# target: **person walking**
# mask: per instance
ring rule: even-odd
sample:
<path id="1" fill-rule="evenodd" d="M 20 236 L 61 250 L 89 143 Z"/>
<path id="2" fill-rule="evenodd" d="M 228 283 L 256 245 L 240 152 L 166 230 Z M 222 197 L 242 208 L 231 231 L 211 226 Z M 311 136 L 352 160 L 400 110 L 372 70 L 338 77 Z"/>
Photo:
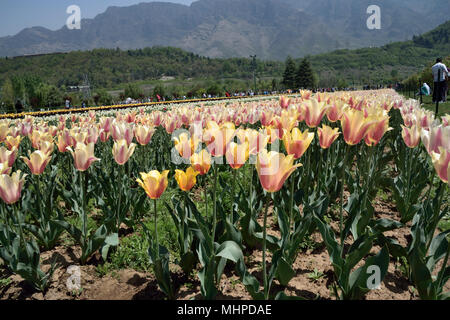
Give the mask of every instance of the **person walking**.
<path id="1" fill-rule="evenodd" d="M 23 106 L 20 100 L 17 100 L 16 105 L 15 103 L 15 108 L 17 113 L 22 113 L 23 111 Z"/>
<path id="2" fill-rule="evenodd" d="M 446 66 L 442 62 L 442 58 L 437 58 L 436 61 L 435 65 L 432 66 L 432 74 L 434 82 L 433 98 L 433 102 L 445 102 L 446 94 L 445 96 L 446 88 L 446 82 L 448 78 L 448 71 Z"/>

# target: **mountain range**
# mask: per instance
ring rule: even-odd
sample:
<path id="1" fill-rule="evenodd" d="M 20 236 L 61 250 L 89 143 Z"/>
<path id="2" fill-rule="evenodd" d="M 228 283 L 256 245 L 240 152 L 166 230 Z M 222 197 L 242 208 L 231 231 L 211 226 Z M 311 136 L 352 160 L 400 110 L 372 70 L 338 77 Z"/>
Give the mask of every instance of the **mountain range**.
<path id="1" fill-rule="evenodd" d="M 244 57 L 255 54 L 261 59 L 283 60 L 289 55 L 296 57 L 327 52 L 338 49 L 349 49 L 381 46 L 389 42 L 406 40 L 430 30 L 449 19 L 450 1 L 446 0 L 247 0 L 200 0 L 188 5 L 163 2 L 146 2 L 127 7 L 110 7 L 103 13 L 92 19 L 82 19 L 81 30 L 70 30 L 65 26 L 58 30 L 52 31 L 42 27 L 27 28 L 15 35 L 0 38 L 0 56 L 15 56 L 105 48 L 136 49 L 155 46 L 171 46 L 213 58 Z M 378 5 L 381 10 L 381 30 L 369 30 L 365 24 L 369 15 L 366 11 L 370 5 Z"/>

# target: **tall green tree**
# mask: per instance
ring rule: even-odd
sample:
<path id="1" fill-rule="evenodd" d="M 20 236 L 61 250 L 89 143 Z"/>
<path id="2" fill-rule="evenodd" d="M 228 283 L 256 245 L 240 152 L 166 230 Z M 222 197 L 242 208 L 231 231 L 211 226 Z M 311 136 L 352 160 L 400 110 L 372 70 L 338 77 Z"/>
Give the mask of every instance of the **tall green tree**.
<path id="1" fill-rule="evenodd" d="M 129 97 L 133 99 L 139 99 L 143 94 L 142 90 L 138 85 L 134 84 L 130 84 L 126 85 L 124 93 L 127 99 Z"/>
<path id="2" fill-rule="evenodd" d="M 0 105 L 2 104 L 9 110 L 14 107 L 15 99 L 13 86 L 11 80 L 7 78 L 4 83 L 1 92 L 0 101 L 1 101 Z"/>
<path id="3" fill-rule="evenodd" d="M 283 76 L 282 84 L 287 88 L 294 89 L 296 84 L 296 66 L 295 61 L 291 58 L 293 57 L 288 56 L 285 63 L 285 70 Z"/>
<path id="4" fill-rule="evenodd" d="M 295 85 L 298 89 L 299 88 L 311 89 L 315 87 L 316 80 L 315 77 L 311 64 L 307 58 L 304 58 L 301 62 L 298 69 L 297 70 L 295 80 Z"/>

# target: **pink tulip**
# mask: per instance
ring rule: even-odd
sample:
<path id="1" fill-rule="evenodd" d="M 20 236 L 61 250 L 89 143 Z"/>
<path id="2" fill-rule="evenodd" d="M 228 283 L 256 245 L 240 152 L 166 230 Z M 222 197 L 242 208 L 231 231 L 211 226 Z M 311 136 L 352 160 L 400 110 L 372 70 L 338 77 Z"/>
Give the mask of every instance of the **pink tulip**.
<path id="1" fill-rule="evenodd" d="M 50 155 L 43 152 L 39 150 L 37 150 L 30 154 L 29 153 L 29 158 L 23 157 L 24 156 L 21 157 L 27 165 L 33 175 L 41 175 L 52 158 Z"/>
<path id="2" fill-rule="evenodd" d="M 413 125 L 409 128 L 402 125 L 402 136 L 405 143 L 407 147 L 412 148 L 413 148 L 417 147 L 419 143 L 421 138 L 421 134 L 420 127 L 417 125 Z"/>
<path id="3" fill-rule="evenodd" d="M 127 162 L 134 152 L 136 145 L 137 144 L 131 143 L 129 146 L 126 141 L 127 140 L 119 140 L 114 143 L 114 145 L 112 151 L 115 160 L 119 165 L 123 165 Z"/>
<path id="4" fill-rule="evenodd" d="M 86 171 L 90 166 L 93 162 L 101 160 L 94 156 L 94 149 L 95 145 L 93 143 L 86 145 L 83 143 L 78 143 L 74 151 L 70 147 L 66 150 L 70 151 L 74 159 L 74 165 L 77 170 L 82 171 Z"/>
<path id="5" fill-rule="evenodd" d="M 444 183 L 448 183 L 449 179 L 448 172 L 449 174 L 450 162 L 450 151 L 443 149 L 445 148 L 439 147 L 439 153 L 432 152 L 431 157 L 432 157 L 432 161 L 437 173 L 440 178 Z"/>
<path id="6" fill-rule="evenodd" d="M 14 148 L 11 150 L 7 150 L 4 146 L 0 147 L 0 163 L 2 163 L 7 162 L 9 167 L 12 167 L 16 159 L 17 154 L 17 150 L 18 149 Z"/>
<path id="7" fill-rule="evenodd" d="M 20 169 L 19 171 L 13 173 L 11 176 L 4 174 L 0 176 L 0 196 L 6 204 L 12 204 L 16 202 L 20 199 L 22 189 L 25 181 L 26 173 L 22 177 Z"/>

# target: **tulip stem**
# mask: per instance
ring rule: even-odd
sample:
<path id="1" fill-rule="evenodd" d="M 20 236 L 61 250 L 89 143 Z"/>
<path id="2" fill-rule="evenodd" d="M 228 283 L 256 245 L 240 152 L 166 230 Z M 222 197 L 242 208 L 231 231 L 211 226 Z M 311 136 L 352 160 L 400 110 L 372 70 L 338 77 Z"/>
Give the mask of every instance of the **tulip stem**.
<path id="1" fill-rule="evenodd" d="M 120 229 L 121 219 L 122 201 L 123 185 L 123 180 L 126 173 L 125 174 L 124 169 L 122 165 L 119 165 L 119 196 L 117 208 L 117 233 L 119 234 Z M 127 172 L 129 168 L 127 165 Z M 128 181 L 128 174 L 127 176 L 127 183 Z M 128 165 L 128 162 L 125 164 Z"/>
<path id="2" fill-rule="evenodd" d="M 250 185 L 249 197 L 250 201 L 250 212 L 252 218 L 253 216 L 253 204 L 252 200 L 253 192 L 253 172 L 254 168 L 253 165 L 251 165 L 249 166 L 250 170 L 250 181 L 249 179 Z"/>
<path id="3" fill-rule="evenodd" d="M 293 228 L 295 231 L 295 228 L 293 216 L 293 211 L 294 193 L 294 174 L 291 175 L 290 193 L 289 212 L 289 234 Z M 294 229 L 293 226 L 293 224 L 294 225 Z"/>
<path id="4" fill-rule="evenodd" d="M 269 292 L 267 275 L 266 268 L 266 248 L 267 228 L 267 217 L 268 209 L 270 201 L 270 195 L 268 194 L 267 196 L 265 209 L 264 212 L 263 233 L 262 263 L 263 271 L 264 296 L 265 300 L 268 300 L 268 296 Z"/>
<path id="5" fill-rule="evenodd" d="M 363 208 L 366 208 L 367 202 L 369 196 L 371 185 L 371 178 L 373 175 L 374 165 L 375 167 L 374 160 L 374 148 L 376 148 L 376 146 L 368 146 L 369 150 L 369 158 L 368 167 L 365 184 L 366 185 L 365 189 L 366 193 L 364 197 Z"/>
<path id="6" fill-rule="evenodd" d="M 17 204 L 13 204 L 13 210 L 16 216 L 19 229 L 20 237 L 22 244 L 23 242 L 24 248 L 26 248 L 26 245 L 24 233 L 22 227 L 20 213 L 20 211 Z"/>
<path id="7" fill-rule="evenodd" d="M 233 187 L 231 192 L 232 196 L 231 202 L 232 200 L 231 211 L 231 217 L 233 220 L 234 206 L 234 200 L 236 185 L 236 183 L 237 169 L 232 169 L 233 171 Z"/>
<path id="8" fill-rule="evenodd" d="M 157 222 L 157 203 L 155 198 L 154 200 L 154 229 L 155 243 L 155 247 L 157 255 L 158 258 L 159 256 L 159 244 L 158 239 Z"/>
<path id="9" fill-rule="evenodd" d="M 216 223 L 217 215 L 216 217 L 217 211 L 216 191 L 217 185 L 217 164 L 214 164 L 214 176 L 213 195 L 213 203 L 214 201 L 213 208 L 213 214 L 212 233 L 212 237 L 211 242 L 212 240 L 212 245 L 211 250 L 214 251 L 215 234 L 216 230 Z"/>
<path id="10" fill-rule="evenodd" d="M 342 256 L 344 249 L 344 240 L 343 219 L 343 211 L 344 195 L 345 175 L 346 164 L 347 162 L 349 150 L 348 145 L 346 145 L 345 149 L 345 153 L 343 163 L 341 177 L 341 182 L 340 203 L 340 222 L 339 226 L 340 236 L 341 252 L 341 256 Z"/>
<path id="11" fill-rule="evenodd" d="M 41 219 L 41 223 L 44 223 L 45 220 L 43 218 L 41 202 L 40 195 L 41 197 L 40 190 L 40 182 L 39 175 L 36 175 L 34 176 L 35 180 L 35 188 L 37 203 L 37 207 L 40 219 Z"/>
<path id="12" fill-rule="evenodd" d="M 81 190 L 82 200 L 82 211 L 83 215 L 82 219 L 83 229 L 83 246 L 86 246 L 87 232 L 87 221 L 86 202 L 86 192 L 85 185 L 83 182 L 83 175 L 84 175 L 82 171 L 79 171 L 80 186 Z"/>
<path id="13" fill-rule="evenodd" d="M 208 206 L 207 189 L 207 178 L 206 173 L 203 178 L 204 180 L 204 193 L 205 209 L 205 217 L 208 217 Z"/>

